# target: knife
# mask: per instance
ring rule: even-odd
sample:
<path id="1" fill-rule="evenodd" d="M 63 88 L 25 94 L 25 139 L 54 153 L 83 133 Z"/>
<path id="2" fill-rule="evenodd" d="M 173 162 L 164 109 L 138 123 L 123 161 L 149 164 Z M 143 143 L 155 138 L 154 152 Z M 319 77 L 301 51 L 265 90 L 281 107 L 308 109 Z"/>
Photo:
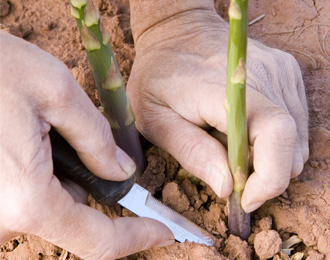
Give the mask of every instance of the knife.
<path id="1" fill-rule="evenodd" d="M 77 183 L 89 192 L 97 202 L 103 205 L 112 205 L 118 203 L 132 212 L 141 217 L 146 217 L 154 219 L 163 223 L 172 231 L 176 240 L 180 242 L 193 242 L 212 246 L 215 244 L 216 238 L 156 199 L 145 189 L 136 183 L 136 173 L 127 180 L 118 182 L 101 179 L 89 171 L 79 158 L 75 150 L 53 129 L 49 132 L 51 141 L 54 169 L 63 176 Z"/>

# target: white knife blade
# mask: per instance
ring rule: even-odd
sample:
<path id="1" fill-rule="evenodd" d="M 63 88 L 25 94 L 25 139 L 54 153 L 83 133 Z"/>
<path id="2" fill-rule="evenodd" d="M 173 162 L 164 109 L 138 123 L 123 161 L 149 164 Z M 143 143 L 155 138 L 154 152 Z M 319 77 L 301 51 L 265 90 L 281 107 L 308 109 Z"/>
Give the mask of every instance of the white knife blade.
<path id="1" fill-rule="evenodd" d="M 207 245 L 208 246 L 214 246 L 216 238 L 205 231 L 193 223 L 165 205 L 156 199 L 145 189 L 138 184 L 134 184 L 130 191 L 122 199 L 118 201 L 118 203 L 132 212 L 141 217 L 146 217 L 154 219 L 161 222 L 167 226 L 172 232 L 176 240 L 180 242 L 185 242 L 185 241 L 198 243 Z"/>

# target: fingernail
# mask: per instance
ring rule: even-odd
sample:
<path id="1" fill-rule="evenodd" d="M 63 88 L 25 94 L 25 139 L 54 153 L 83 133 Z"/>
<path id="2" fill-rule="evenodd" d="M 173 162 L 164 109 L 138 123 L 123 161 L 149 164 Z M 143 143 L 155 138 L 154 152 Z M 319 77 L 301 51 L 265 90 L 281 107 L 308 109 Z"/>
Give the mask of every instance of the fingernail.
<path id="1" fill-rule="evenodd" d="M 205 169 L 205 174 L 206 180 L 205 180 L 212 188 L 216 194 L 220 197 L 222 197 L 222 193 L 224 181 L 225 176 L 224 175 L 220 169 L 213 163 L 209 163 L 207 167 Z"/>
<path id="2" fill-rule="evenodd" d="M 155 246 L 158 247 L 163 247 L 171 245 L 175 243 L 175 239 L 169 239 L 164 241 L 163 241 L 157 245 Z"/>
<path id="3" fill-rule="evenodd" d="M 133 175 L 136 169 L 136 166 L 134 162 L 123 150 L 118 147 L 117 148 L 117 160 L 121 168 L 126 175 L 129 176 Z"/>
<path id="4" fill-rule="evenodd" d="M 246 213 L 250 213 L 260 207 L 263 203 L 261 202 L 254 202 L 256 203 L 252 203 L 245 206 L 242 206 L 244 210 Z"/>

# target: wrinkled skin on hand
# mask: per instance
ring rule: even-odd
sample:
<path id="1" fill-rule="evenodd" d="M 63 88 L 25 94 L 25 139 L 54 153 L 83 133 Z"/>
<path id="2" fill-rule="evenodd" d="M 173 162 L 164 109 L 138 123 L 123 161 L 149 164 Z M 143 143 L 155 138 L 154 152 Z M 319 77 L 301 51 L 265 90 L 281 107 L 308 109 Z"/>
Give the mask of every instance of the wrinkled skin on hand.
<path id="1" fill-rule="evenodd" d="M 167 245 L 174 242 L 172 232 L 161 223 L 147 218 L 120 218 L 113 220 L 82 203 L 87 201 L 87 194 L 77 185 L 67 181 L 62 183 L 53 173 L 50 141 L 48 133 L 52 125 L 75 148 L 83 162 L 92 172 L 100 177 L 111 180 L 125 180 L 135 172 L 135 163 L 121 150 L 115 145 L 108 122 L 98 111 L 75 80 L 65 65 L 37 47 L 11 35 L 0 32 L 1 43 L 0 56 L 0 159 L 0 244 L 18 235 L 25 233 L 35 234 L 85 259 L 113 259 L 156 246 Z"/>
<path id="2" fill-rule="evenodd" d="M 227 134 L 226 115 L 223 105 L 225 100 L 228 26 L 213 10 L 193 10 L 180 13 L 141 32 L 133 32 L 135 40 L 136 56 L 128 86 L 128 91 L 136 117 L 137 128 L 148 139 L 174 156 L 184 168 L 208 183 L 219 196 L 226 197 L 230 195 L 233 186 L 228 164 L 227 152 L 224 146 L 209 134 L 210 130 L 214 129 L 223 134 Z M 267 200 L 281 194 L 288 186 L 290 179 L 300 174 L 308 157 L 308 113 L 304 87 L 300 70 L 296 60 L 290 55 L 281 51 L 267 47 L 249 38 L 248 46 L 247 63 L 248 78 L 247 83 L 247 114 L 249 141 L 254 151 L 253 163 L 254 169 L 246 184 L 242 199 L 242 206 L 248 212 L 255 210 Z"/>

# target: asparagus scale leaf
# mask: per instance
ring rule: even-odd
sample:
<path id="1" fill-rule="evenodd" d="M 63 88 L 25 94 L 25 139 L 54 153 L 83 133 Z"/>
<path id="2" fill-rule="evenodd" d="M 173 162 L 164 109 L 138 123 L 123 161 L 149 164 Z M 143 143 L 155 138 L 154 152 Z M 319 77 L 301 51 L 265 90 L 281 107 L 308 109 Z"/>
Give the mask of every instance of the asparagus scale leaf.
<path id="1" fill-rule="evenodd" d="M 228 12 L 229 16 L 229 36 L 228 49 L 227 72 L 227 79 L 226 98 L 224 106 L 227 114 L 228 140 L 228 148 L 229 166 L 232 174 L 234 186 L 233 191 L 228 200 L 228 224 L 229 232 L 242 238 L 247 239 L 250 233 L 250 214 L 245 213 L 241 205 L 241 198 L 248 175 L 248 142 L 246 112 L 246 61 L 247 39 L 248 13 L 248 0 L 231 0 Z"/>
<path id="2" fill-rule="evenodd" d="M 101 103 L 104 109 L 105 115 L 111 126 L 112 132 L 117 145 L 122 148 L 125 152 L 135 160 L 138 170 L 142 171 L 144 167 L 144 162 L 142 150 L 137 131 L 134 124 L 135 118 L 128 98 L 125 91 L 124 81 L 121 75 L 112 49 L 109 42 L 110 36 L 103 26 L 98 12 L 94 6 L 92 0 L 70 0 L 70 5 L 71 15 L 76 19 L 81 35 L 82 43 L 87 53 L 88 58 L 94 77 Z"/>

